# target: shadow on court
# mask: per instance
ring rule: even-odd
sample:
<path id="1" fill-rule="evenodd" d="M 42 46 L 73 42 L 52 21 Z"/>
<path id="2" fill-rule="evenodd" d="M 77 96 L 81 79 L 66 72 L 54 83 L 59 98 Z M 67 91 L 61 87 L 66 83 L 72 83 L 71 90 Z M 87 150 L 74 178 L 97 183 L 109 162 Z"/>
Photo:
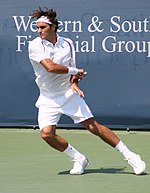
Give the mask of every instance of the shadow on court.
<path id="1" fill-rule="evenodd" d="M 124 171 L 126 167 L 122 167 L 124 168 L 106 168 L 92 169 L 85 169 L 84 175 L 85 174 L 91 174 L 96 173 L 94 174 L 99 173 L 112 173 L 110 174 L 116 173 L 114 174 L 119 173 L 126 173 L 122 171 Z M 57 173 L 60 175 L 65 175 L 69 174 L 69 170 L 65 171 L 64 171 Z"/>
<path id="2" fill-rule="evenodd" d="M 98 174 L 96 173 L 103 174 L 132 174 L 133 176 L 133 172 L 127 172 L 125 171 L 126 167 L 121 167 L 123 168 L 106 168 L 92 169 L 85 169 L 84 175 L 87 174 Z M 60 172 L 59 171 L 58 175 L 67 175 L 69 174 L 69 170 L 64 171 Z M 138 176 L 149 175 L 148 173 L 143 173 L 142 175 L 138 175 Z"/>

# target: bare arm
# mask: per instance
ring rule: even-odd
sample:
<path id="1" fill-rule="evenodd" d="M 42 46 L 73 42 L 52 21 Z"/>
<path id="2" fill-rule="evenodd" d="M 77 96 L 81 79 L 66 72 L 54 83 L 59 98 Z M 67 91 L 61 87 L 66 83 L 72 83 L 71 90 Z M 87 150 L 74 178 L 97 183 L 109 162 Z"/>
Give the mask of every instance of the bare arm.
<path id="1" fill-rule="evenodd" d="M 49 59 L 43 59 L 40 63 L 43 65 L 48 72 L 59 74 L 67 74 L 68 72 L 68 68 L 65 66 L 58 64 L 57 64 L 53 62 Z"/>
<path id="2" fill-rule="evenodd" d="M 69 68 L 65 66 L 58 64 L 57 64 L 53 62 L 49 59 L 43 59 L 40 63 L 44 66 L 47 71 L 51 73 L 61 74 L 65 74 L 69 73 L 71 74 L 71 72 L 69 72 L 69 70 L 70 66 Z M 71 79 L 70 80 L 72 84 L 72 90 L 76 91 L 81 97 L 84 97 L 84 93 L 83 92 L 78 86 L 78 81 L 82 79 L 85 75 L 86 77 L 86 71 L 85 73 L 83 69 L 76 69 L 78 70 L 76 74 L 71 76 Z"/>
<path id="3" fill-rule="evenodd" d="M 72 84 L 72 90 L 77 92 L 81 97 L 84 97 L 84 93 L 78 86 L 78 84 L 79 80 L 77 76 L 73 75 L 71 76 L 71 80 L 70 80 Z M 80 80 L 84 77 L 85 77 L 87 73 L 85 72 L 84 71 L 82 78 Z"/>
<path id="4" fill-rule="evenodd" d="M 85 73 L 83 69 L 79 69 L 72 67 L 67 67 L 60 64 L 57 64 L 52 61 L 49 59 L 43 59 L 40 63 L 43 65 L 48 72 L 59 74 L 65 74 L 69 73 L 70 74 L 75 75 L 76 79 L 82 79 L 85 75 Z"/>

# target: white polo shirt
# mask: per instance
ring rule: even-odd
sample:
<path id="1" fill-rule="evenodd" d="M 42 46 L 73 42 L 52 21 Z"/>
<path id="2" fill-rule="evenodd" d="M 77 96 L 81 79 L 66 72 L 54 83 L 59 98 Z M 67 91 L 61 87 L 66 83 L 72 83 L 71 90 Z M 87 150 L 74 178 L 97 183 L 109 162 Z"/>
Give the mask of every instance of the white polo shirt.
<path id="1" fill-rule="evenodd" d="M 52 97 L 62 95 L 71 87 L 70 79 L 70 75 L 68 74 L 58 74 L 47 72 L 47 71 L 40 62 L 41 60 L 45 59 L 49 59 L 53 61 L 55 63 L 60 64 L 65 66 L 69 66 L 76 67 L 75 58 L 75 51 L 74 46 L 72 40 L 71 40 L 67 38 L 61 37 L 57 35 L 57 41 L 55 45 L 46 40 L 42 40 L 39 36 L 33 40 L 29 42 L 29 58 L 33 67 L 36 76 L 36 80 L 35 80 L 40 90 L 41 94 L 46 95 L 44 96 Z"/>

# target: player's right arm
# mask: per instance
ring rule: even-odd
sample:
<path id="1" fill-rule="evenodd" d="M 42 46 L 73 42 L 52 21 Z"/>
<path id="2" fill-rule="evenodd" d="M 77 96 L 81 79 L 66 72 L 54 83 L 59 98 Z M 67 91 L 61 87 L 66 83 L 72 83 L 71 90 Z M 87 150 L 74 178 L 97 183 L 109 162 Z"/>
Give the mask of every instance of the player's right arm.
<path id="1" fill-rule="evenodd" d="M 62 74 L 67 74 L 67 73 L 71 75 L 75 75 L 76 77 L 81 79 L 83 75 L 84 71 L 83 69 L 79 69 L 75 67 L 69 67 L 59 64 L 53 62 L 49 57 L 49 56 L 44 50 L 43 44 L 41 44 L 41 39 L 40 42 L 38 38 L 29 43 L 29 56 L 31 63 L 34 62 L 32 63 L 36 62 L 42 65 L 47 71 L 51 73 Z"/>

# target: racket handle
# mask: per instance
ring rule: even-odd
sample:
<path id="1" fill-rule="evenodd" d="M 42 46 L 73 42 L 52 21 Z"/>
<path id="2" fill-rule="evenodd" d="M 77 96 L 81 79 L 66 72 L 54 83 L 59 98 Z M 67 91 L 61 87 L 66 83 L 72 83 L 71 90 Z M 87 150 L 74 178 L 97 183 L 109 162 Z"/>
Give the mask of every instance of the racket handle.
<path id="1" fill-rule="evenodd" d="M 85 70 L 84 75 L 87 75 L 87 72 Z M 82 80 L 80 79 L 78 79 L 78 82 Z"/>

